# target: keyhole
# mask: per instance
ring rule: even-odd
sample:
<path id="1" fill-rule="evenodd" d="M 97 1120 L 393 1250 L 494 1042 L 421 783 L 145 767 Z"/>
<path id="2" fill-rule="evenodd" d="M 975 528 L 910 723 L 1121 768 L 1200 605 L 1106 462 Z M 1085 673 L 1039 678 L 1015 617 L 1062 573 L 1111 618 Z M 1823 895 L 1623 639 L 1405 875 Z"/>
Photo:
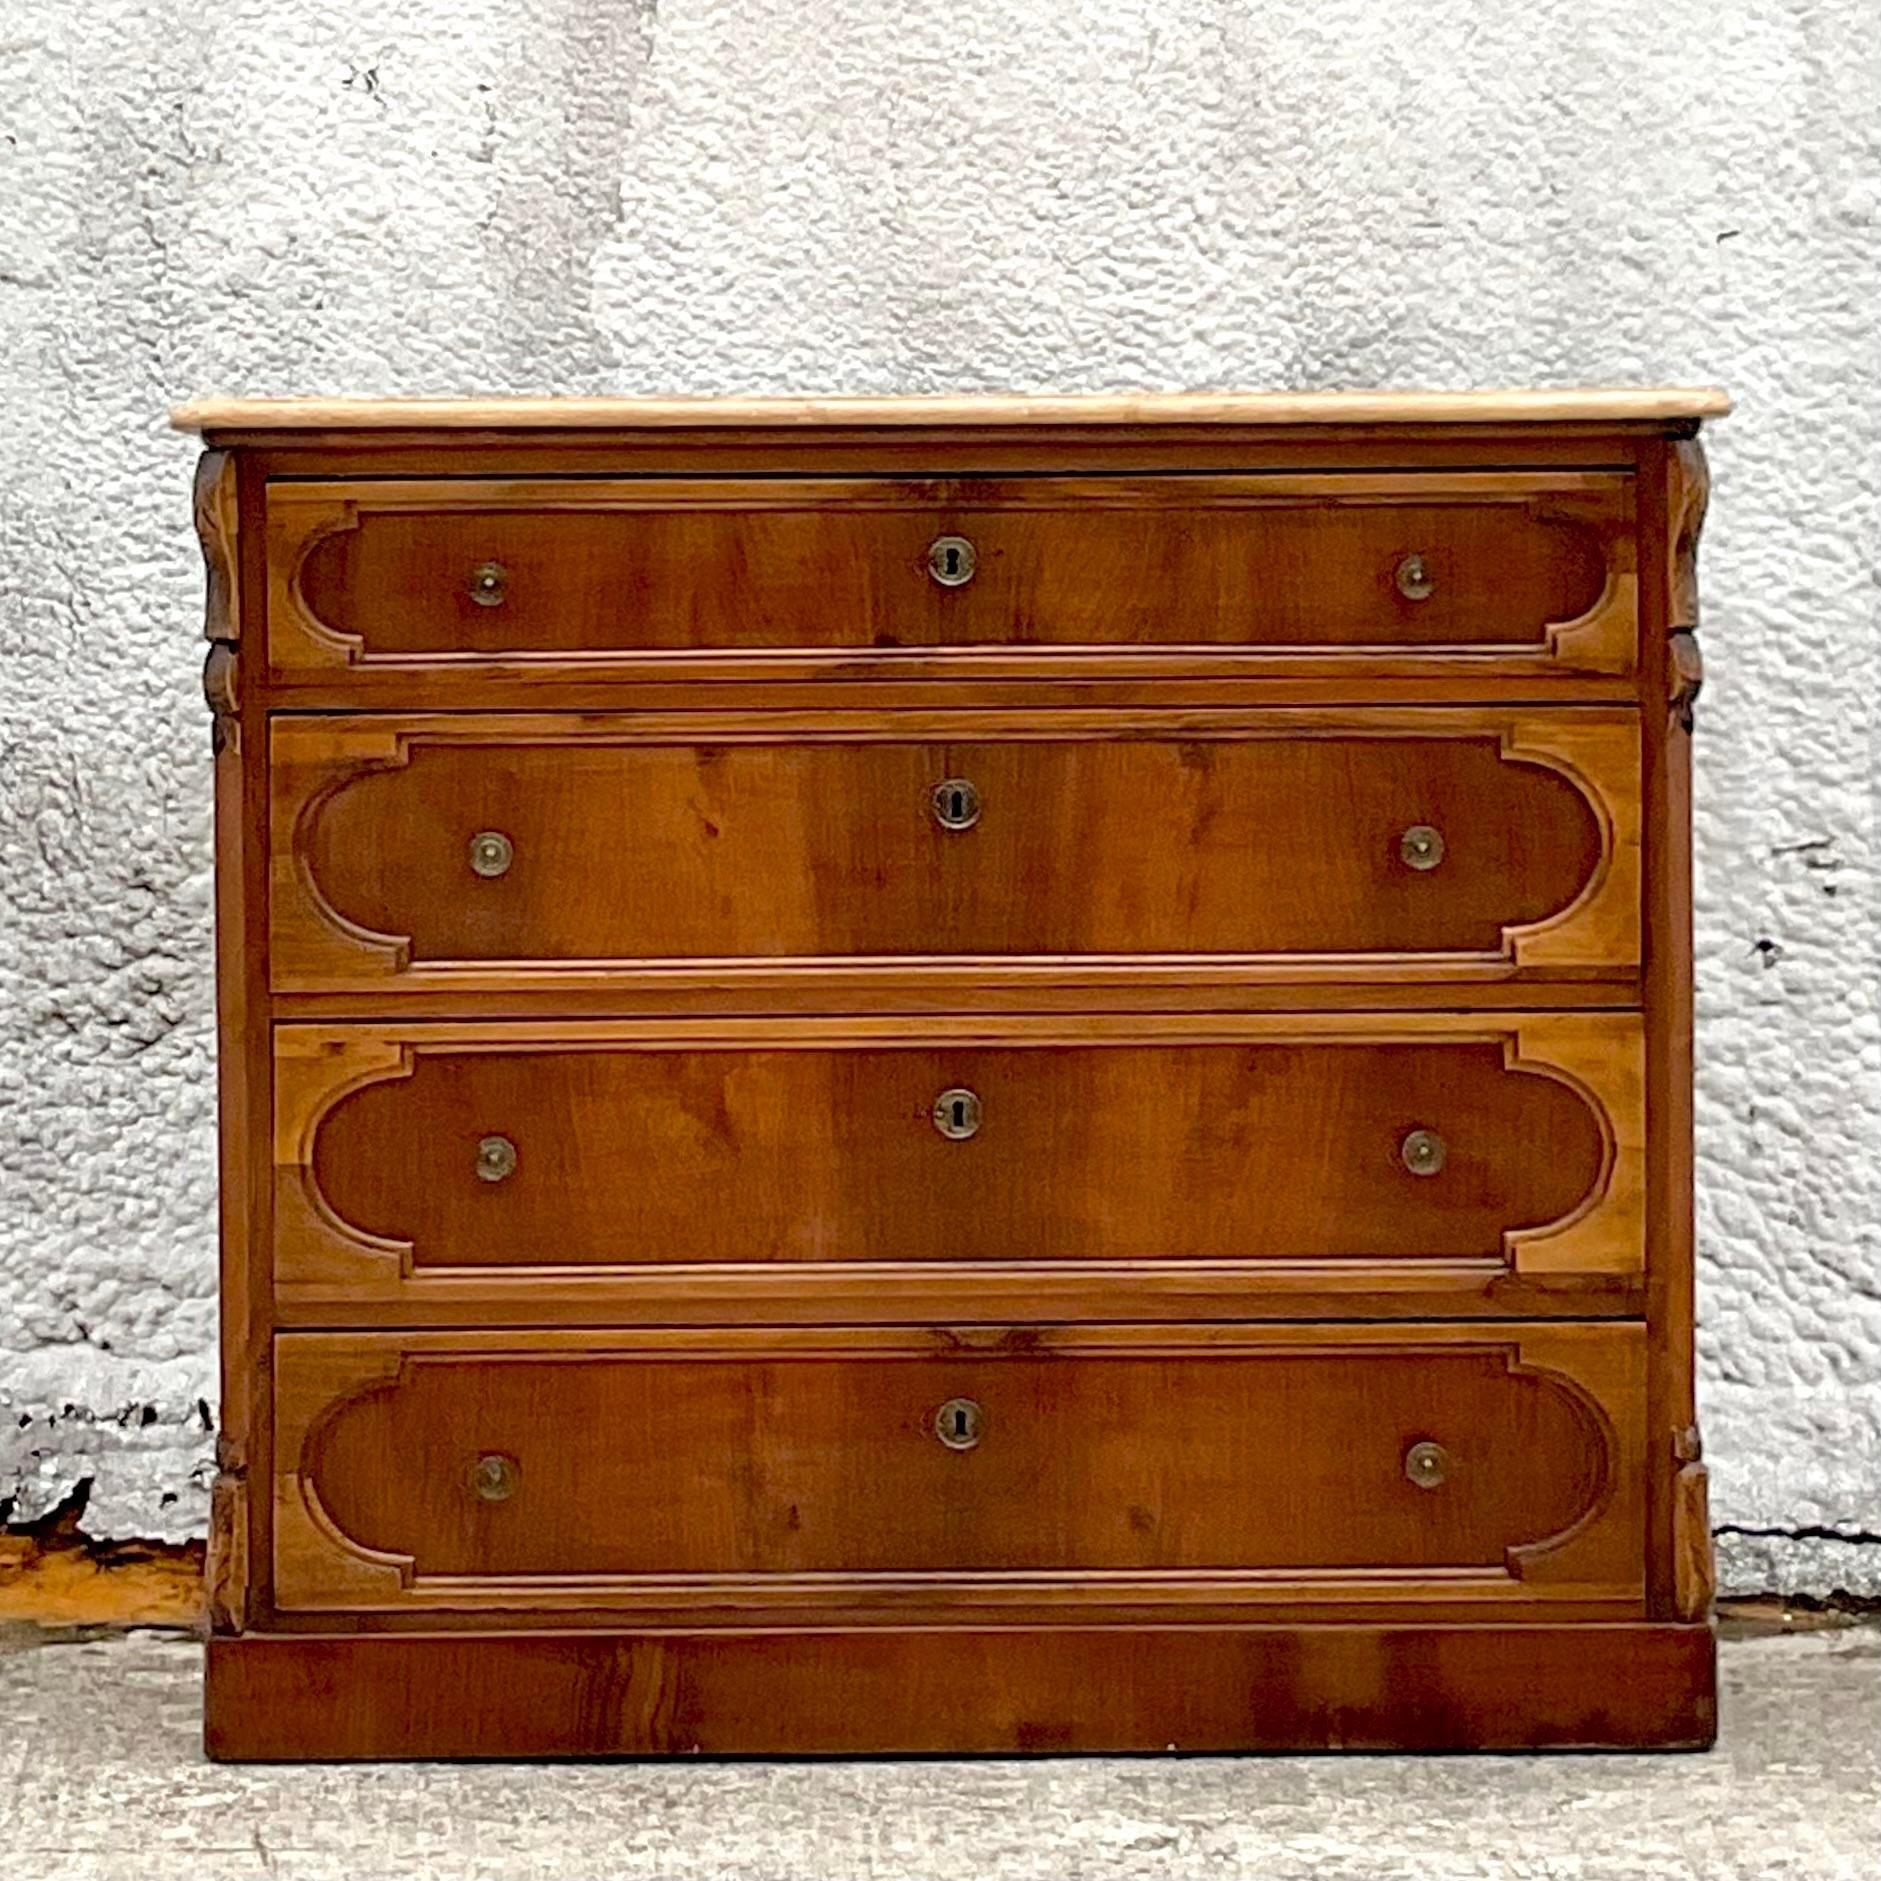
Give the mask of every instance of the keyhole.
<path id="1" fill-rule="evenodd" d="M 974 575 L 977 558 L 972 543 L 962 536 L 948 535 L 934 539 L 928 550 L 927 564 L 930 575 L 940 585 L 951 587 L 964 585 Z"/>
<path id="2" fill-rule="evenodd" d="M 955 1141 L 965 1140 L 975 1135 L 980 1128 L 983 1114 L 981 1101 L 973 1091 L 964 1087 L 954 1087 L 939 1094 L 932 1105 L 931 1116 L 934 1126 L 942 1136 Z"/>
<path id="3" fill-rule="evenodd" d="M 975 1401 L 958 1397 L 941 1405 L 934 1414 L 933 1429 L 940 1442 L 949 1449 L 964 1450 L 977 1446 L 984 1433 L 986 1420 L 982 1407 Z"/>
<path id="4" fill-rule="evenodd" d="M 961 831 L 972 828 L 979 821 L 982 805 L 976 786 L 969 779 L 948 777 L 933 787 L 930 800 L 932 813 L 936 822 L 946 830 Z"/>

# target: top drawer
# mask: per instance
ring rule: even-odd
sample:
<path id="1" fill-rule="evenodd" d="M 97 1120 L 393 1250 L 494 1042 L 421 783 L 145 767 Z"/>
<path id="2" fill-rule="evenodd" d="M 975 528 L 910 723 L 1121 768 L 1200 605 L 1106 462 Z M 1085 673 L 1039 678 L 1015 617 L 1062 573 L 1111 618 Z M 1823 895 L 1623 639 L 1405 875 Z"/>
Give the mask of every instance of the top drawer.
<path id="1" fill-rule="evenodd" d="M 1435 681 L 1457 690 L 1508 679 L 1629 674 L 1638 630 L 1632 480 L 1624 472 L 1433 472 L 919 480 L 756 478 L 277 482 L 268 487 L 269 651 L 277 683 L 350 691 L 423 676 L 439 703 L 508 679 L 719 679 L 1288 677 Z"/>

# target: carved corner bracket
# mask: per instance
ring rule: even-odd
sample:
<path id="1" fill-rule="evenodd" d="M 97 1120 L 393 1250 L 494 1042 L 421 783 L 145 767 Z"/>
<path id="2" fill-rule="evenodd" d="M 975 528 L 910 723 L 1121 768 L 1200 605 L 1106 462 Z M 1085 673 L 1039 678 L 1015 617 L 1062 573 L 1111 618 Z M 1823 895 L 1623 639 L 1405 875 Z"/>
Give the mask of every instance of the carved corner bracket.
<path id="1" fill-rule="evenodd" d="M 237 554 L 237 505 L 235 460 L 229 452 L 209 451 L 200 458 L 194 482 L 193 515 L 205 567 L 204 637 L 209 641 L 203 675 L 203 695 L 212 715 L 212 747 L 215 752 L 239 750 L 237 652 L 240 636 L 239 564 Z"/>
<path id="2" fill-rule="evenodd" d="M 1668 509 L 1670 537 L 1668 613 L 1670 711 L 1688 734 L 1694 726 L 1694 708 L 1705 678 L 1698 632 L 1699 620 L 1697 553 L 1708 507 L 1710 479 L 1703 447 L 1696 439 L 1678 442 L 1672 450 Z"/>
<path id="3" fill-rule="evenodd" d="M 1672 1449 L 1675 1468 L 1672 1503 L 1674 1612 L 1678 1620 L 1700 1622 L 1710 1615 L 1715 1597 L 1715 1561 L 1709 1517 L 1708 1472 L 1702 1458 L 1702 1443 L 1697 1426 L 1691 1424 L 1674 1433 Z"/>
<path id="4" fill-rule="evenodd" d="M 204 1578 L 205 1607 L 210 1631 L 218 1635 L 238 1634 L 245 1629 L 250 1577 L 248 1535 L 248 1469 L 245 1447 L 224 1432 L 218 1436 L 216 1447 L 217 1473 L 212 1486 Z"/>
<path id="5" fill-rule="evenodd" d="M 236 467 L 233 455 L 224 451 L 208 451 L 199 460 L 193 485 L 193 515 L 205 565 L 205 639 L 235 644 L 240 638 L 239 571 L 236 553 L 237 531 Z"/>

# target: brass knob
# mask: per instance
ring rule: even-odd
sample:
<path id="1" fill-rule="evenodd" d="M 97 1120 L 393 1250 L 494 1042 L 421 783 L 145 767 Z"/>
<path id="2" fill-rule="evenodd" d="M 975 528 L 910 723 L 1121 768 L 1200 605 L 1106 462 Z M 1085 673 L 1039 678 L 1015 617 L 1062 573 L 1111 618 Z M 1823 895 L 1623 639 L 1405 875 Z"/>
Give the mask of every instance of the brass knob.
<path id="1" fill-rule="evenodd" d="M 979 821 L 982 807 L 979 793 L 971 781 L 961 778 L 949 778 L 934 786 L 930 794 L 930 807 L 934 819 L 939 826 L 950 831 L 963 831 L 971 828 Z"/>
<path id="2" fill-rule="evenodd" d="M 504 565 L 490 560 L 478 566 L 472 573 L 469 583 L 469 595 L 476 604 L 483 607 L 494 607 L 502 605 L 506 601 L 508 572 Z"/>
<path id="3" fill-rule="evenodd" d="M 1406 829 L 1400 837 L 1399 848 L 1400 858 L 1407 867 L 1419 872 L 1434 870 L 1443 860 L 1447 849 L 1441 831 L 1430 825 L 1419 824 Z"/>
<path id="4" fill-rule="evenodd" d="M 976 1401 L 965 1398 L 953 1398 L 942 1404 L 935 1412 L 932 1422 L 934 1433 L 942 1444 L 953 1450 L 966 1450 L 976 1446 L 984 1434 L 986 1420 L 983 1408 Z"/>
<path id="5" fill-rule="evenodd" d="M 515 1492 L 519 1483 L 519 1467 L 515 1460 L 501 1453 L 485 1453 L 478 1458 L 470 1473 L 471 1487 L 480 1499 L 493 1502 L 508 1500 Z"/>
<path id="6" fill-rule="evenodd" d="M 1420 1178 L 1434 1176 L 1442 1170 L 1447 1159 L 1447 1148 L 1442 1138 L 1434 1132 L 1422 1128 L 1411 1131 L 1403 1140 L 1399 1151 L 1406 1170 Z"/>
<path id="7" fill-rule="evenodd" d="M 1395 583 L 1400 593 L 1407 599 L 1419 601 L 1429 598 L 1434 591 L 1435 583 L 1422 554 L 1413 553 L 1406 556 L 1399 562 L 1395 571 Z"/>
<path id="8" fill-rule="evenodd" d="M 480 1139 L 474 1168 L 480 1180 L 490 1183 L 501 1182 L 514 1172 L 517 1165 L 517 1150 L 512 1140 L 500 1135 L 491 1135 Z"/>
<path id="9" fill-rule="evenodd" d="M 935 1128 L 943 1137 L 957 1141 L 969 1139 L 980 1129 L 983 1114 L 981 1100 L 971 1089 L 955 1087 L 944 1091 L 935 1099 L 931 1108 L 931 1116 Z"/>
<path id="10" fill-rule="evenodd" d="M 486 879 L 493 879 L 504 875 L 513 864 L 514 848 L 509 838 L 499 831 L 480 831 L 472 837 L 469 846 L 469 861 L 474 874 Z"/>
<path id="11" fill-rule="evenodd" d="M 1450 1471 L 1450 1459 L 1446 1450 L 1439 1444 L 1427 1440 L 1415 1443 L 1406 1452 L 1403 1465 L 1406 1478 L 1419 1488 L 1434 1489 L 1445 1481 Z"/>
<path id="12" fill-rule="evenodd" d="M 972 579 L 977 565 L 976 551 L 969 539 L 956 535 L 942 535 L 930 544 L 927 554 L 927 564 L 930 575 L 939 584 L 946 587 L 960 587 Z"/>

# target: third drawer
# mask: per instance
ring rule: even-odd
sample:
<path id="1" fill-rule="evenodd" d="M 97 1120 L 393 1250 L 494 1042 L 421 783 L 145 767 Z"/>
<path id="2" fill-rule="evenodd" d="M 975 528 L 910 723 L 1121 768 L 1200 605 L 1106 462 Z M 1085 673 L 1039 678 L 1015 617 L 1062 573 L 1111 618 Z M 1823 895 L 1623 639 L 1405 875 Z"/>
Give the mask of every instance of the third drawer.
<path id="1" fill-rule="evenodd" d="M 1377 1310 L 1636 1311 L 1645 1259 L 1643 1042 L 1636 1013 L 1444 1014 L 593 1021 L 284 1025 L 275 1030 L 276 1293 L 285 1313 L 588 1319 L 958 1316 L 1025 1309 L 1083 1318 L 1155 1308 L 1228 1315 L 1380 1302 Z"/>

